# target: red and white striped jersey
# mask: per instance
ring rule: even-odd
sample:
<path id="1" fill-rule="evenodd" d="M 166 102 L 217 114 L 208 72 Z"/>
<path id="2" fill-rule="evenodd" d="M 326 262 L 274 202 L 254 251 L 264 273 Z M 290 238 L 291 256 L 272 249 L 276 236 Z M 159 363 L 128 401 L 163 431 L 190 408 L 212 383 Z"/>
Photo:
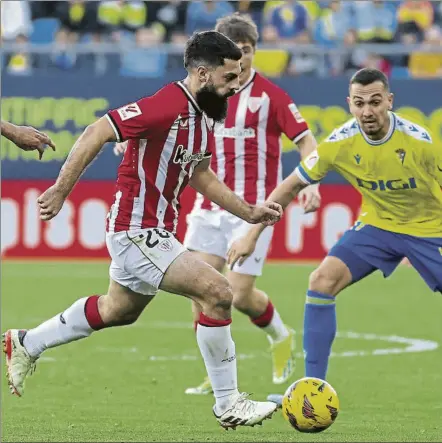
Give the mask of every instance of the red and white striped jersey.
<path id="1" fill-rule="evenodd" d="M 209 134 L 213 128 L 213 123 L 201 110 L 183 83 L 178 82 L 167 85 L 152 96 L 143 98 L 138 101 L 110 111 L 106 115 L 115 132 L 118 141 L 129 140 L 128 145 L 118 171 L 114 203 L 108 216 L 107 229 L 109 233 L 121 231 L 132 231 L 146 228 L 159 227 L 175 233 L 177 225 L 180 206 L 180 196 L 198 163 L 211 155 L 213 139 Z"/>
<path id="2" fill-rule="evenodd" d="M 286 134 L 295 144 L 310 130 L 289 95 L 279 87 L 258 73 L 253 72 L 251 77 L 233 97 L 229 98 L 227 117 L 224 124 L 216 124 L 214 133 L 215 145 L 211 162 L 211 166 L 218 178 L 239 196 L 243 198 L 250 204 L 262 203 L 282 179 L 282 168 L 281 164 L 282 142 L 281 135 Z M 220 209 L 216 204 L 199 194 L 196 200 L 194 209 Z"/>

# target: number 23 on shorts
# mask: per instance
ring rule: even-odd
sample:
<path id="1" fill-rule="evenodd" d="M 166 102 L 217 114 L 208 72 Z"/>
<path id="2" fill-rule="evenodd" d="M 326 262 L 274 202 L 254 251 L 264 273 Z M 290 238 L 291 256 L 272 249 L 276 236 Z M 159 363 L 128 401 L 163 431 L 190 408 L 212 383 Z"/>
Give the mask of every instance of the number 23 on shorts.
<path id="1" fill-rule="evenodd" d="M 132 242 L 133 242 L 139 247 L 142 252 L 148 256 L 152 255 L 154 247 L 155 248 L 163 252 L 167 252 L 171 251 L 174 247 L 174 238 L 172 234 L 167 231 L 163 229 L 155 228 L 146 229 L 140 234 L 136 236 L 131 238 Z"/>

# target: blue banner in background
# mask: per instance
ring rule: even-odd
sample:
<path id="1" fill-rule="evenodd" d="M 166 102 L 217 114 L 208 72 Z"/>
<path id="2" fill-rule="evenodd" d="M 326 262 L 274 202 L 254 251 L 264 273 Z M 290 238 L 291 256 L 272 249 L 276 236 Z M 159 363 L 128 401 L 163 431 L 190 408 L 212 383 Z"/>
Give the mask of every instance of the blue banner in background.
<path id="1" fill-rule="evenodd" d="M 181 71 L 160 79 L 130 79 L 116 75 L 96 77 L 78 73 L 65 73 L 27 77 L 3 75 L 1 112 L 3 119 L 21 125 L 30 125 L 49 133 L 57 145 L 57 152 L 47 151 L 42 162 L 37 161 L 35 153 L 24 153 L 2 139 L 2 179 L 55 179 L 63 162 L 75 141 L 84 128 L 111 108 L 115 108 L 144 96 L 152 94 L 167 83 L 178 79 L 185 74 Z M 346 100 L 348 89 L 348 79 L 291 78 L 276 79 L 275 82 L 291 95 L 319 141 L 349 118 Z M 395 80 L 391 87 L 395 95 L 395 110 L 417 122 L 429 127 L 435 139 L 442 143 L 442 110 L 440 96 L 442 81 L 404 80 Z M 113 180 L 121 158 L 115 156 L 110 146 L 106 146 L 102 153 L 85 172 L 83 179 Z M 285 176 L 293 170 L 300 158 L 295 150 L 283 154 L 283 171 Z M 326 182 L 343 182 L 342 177 L 331 173 Z M 284 147 L 290 149 L 291 143 L 285 139 Z"/>

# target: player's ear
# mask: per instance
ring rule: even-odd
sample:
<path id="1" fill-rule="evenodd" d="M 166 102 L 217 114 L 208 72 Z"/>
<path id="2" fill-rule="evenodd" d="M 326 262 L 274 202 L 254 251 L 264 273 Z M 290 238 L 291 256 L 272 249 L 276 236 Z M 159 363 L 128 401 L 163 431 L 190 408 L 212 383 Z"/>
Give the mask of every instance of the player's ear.
<path id="1" fill-rule="evenodd" d="M 198 81 L 199 79 L 200 83 L 205 84 L 208 82 L 209 78 L 209 72 L 206 66 L 199 66 L 197 69 Z"/>
<path id="2" fill-rule="evenodd" d="M 393 108 L 393 101 L 394 97 L 393 93 L 389 93 L 389 98 L 388 96 L 389 102 L 389 110 L 391 111 Z"/>

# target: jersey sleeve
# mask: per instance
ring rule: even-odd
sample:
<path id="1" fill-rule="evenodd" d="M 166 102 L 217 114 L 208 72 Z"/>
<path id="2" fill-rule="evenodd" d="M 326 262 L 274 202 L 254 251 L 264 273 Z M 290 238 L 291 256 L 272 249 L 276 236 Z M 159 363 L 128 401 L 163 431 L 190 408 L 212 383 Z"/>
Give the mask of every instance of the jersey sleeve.
<path id="1" fill-rule="evenodd" d="M 309 185 L 317 183 L 326 176 L 329 171 L 333 169 L 334 160 L 338 147 L 338 143 L 332 143 L 325 141 L 318 145 L 317 149 L 304 159 L 297 167 L 294 172 L 302 182 Z"/>
<path id="2" fill-rule="evenodd" d="M 148 138 L 152 131 L 165 126 L 165 121 L 168 120 L 167 110 L 165 108 L 165 103 L 164 98 L 160 92 L 152 96 L 143 98 L 135 102 L 127 104 L 119 108 L 110 110 L 106 115 L 110 123 L 114 130 L 118 142 L 130 139 L 143 138 Z"/>
<path id="3" fill-rule="evenodd" d="M 309 127 L 291 98 L 285 92 L 281 92 L 278 97 L 276 103 L 276 111 L 275 109 L 277 124 L 281 132 L 285 134 L 289 139 L 296 143 L 309 131 Z"/>
<path id="4" fill-rule="evenodd" d="M 435 177 L 441 187 L 442 187 L 442 145 L 437 143 L 433 144 L 427 144 L 427 151 L 428 165 L 429 173 Z"/>

